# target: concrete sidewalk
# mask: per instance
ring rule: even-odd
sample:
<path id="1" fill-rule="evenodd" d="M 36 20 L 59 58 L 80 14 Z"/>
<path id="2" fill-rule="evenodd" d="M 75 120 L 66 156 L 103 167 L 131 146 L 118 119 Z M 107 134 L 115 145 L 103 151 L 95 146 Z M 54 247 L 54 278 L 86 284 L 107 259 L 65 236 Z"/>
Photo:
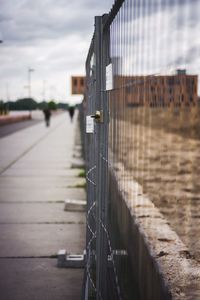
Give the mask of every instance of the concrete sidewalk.
<path id="1" fill-rule="evenodd" d="M 53 118 L 51 126 L 47 128 L 41 123 L 0 139 L 0 300 L 49 300 L 80 299 L 83 275 L 83 270 L 59 269 L 55 266 L 57 262 L 56 254 L 59 249 L 65 249 L 69 252 L 81 253 L 85 246 L 85 214 L 80 212 L 64 212 L 64 200 L 69 198 L 82 200 L 86 198 L 84 188 L 79 188 L 75 186 L 84 184 L 84 180 L 78 177 L 80 170 L 71 168 L 74 145 L 76 122 L 71 124 L 67 114 L 63 114 Z"/>

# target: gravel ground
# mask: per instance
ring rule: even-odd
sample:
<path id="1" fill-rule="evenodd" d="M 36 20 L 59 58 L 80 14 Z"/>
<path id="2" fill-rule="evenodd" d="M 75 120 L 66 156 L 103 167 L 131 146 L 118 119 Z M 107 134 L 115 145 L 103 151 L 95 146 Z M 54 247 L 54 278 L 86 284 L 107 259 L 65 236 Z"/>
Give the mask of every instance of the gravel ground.
<path id="1" fill-rule="evenodd" d="M 130 172 L 132 177 L 142 185 L 143 191 L 161 211 L 168 221 L 171 227 L 175 230 L 182 240 L 188 247 L 191 255 L 200 263 L 200 243 L 199 239 L 200 233 L 200 153 L 200 141 L 197 134 L 193 132 L 199 128 L 192 128 L 193 131 L 191 136 L 196 138 L 190 138 L 189 129 L 186 130 L 186 136 L 182 127 L 178 133 L 178 119 L 177 117 L 174 127 L 176 131 L 165 127 L 163 120 L 157 120 L 157 125 L 153 124 L 152 119 L 155 115 L 148 115 L 148 119 L 142 115 L 136 120 L 133 114 L 130 122 L 119 120 L 118 125 L 121 130 L 118 130 L 118 136 L 116 136 L 117 144 L 113 149 L 119 161 L 123 162 L 126 170 Z M 153 126 L 147 128 L 147 121 Z M 186 118 L 187 123 L 192 121 Z"/>

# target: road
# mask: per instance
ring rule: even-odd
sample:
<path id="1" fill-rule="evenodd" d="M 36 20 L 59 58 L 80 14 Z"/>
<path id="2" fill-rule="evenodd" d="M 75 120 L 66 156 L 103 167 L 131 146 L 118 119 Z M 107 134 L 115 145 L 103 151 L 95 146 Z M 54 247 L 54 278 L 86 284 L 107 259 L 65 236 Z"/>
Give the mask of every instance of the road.
<path id="1" fill-rule="evenodd" d="M 10 124 L 6 125 L 0 126 L 0 138 L 4 137 L 5 136 L 9 135 L 18 131 L 29 127 L 37 124 L 42 121 L 40 120 L 29 120 L 27 121 L 23 121 Z"/>

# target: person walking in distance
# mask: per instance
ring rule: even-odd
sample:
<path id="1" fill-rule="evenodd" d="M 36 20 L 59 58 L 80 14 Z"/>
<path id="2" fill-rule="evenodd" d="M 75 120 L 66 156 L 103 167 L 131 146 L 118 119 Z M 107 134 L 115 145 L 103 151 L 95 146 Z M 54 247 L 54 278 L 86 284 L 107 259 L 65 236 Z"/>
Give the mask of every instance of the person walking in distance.
<path id="1" fill-rule="evenodd" d="M 48 107 L 43 110 L 45 121 L 47 127 L 51 126 L 50 125 L 51 112 L 49 108 Z"/>
<path id="2" fill-rule="evenodd" d="M 70 117 L 72 123 L 74 115 L 75 110 L 74 106 L 69 106 L 68 110 Z"/>

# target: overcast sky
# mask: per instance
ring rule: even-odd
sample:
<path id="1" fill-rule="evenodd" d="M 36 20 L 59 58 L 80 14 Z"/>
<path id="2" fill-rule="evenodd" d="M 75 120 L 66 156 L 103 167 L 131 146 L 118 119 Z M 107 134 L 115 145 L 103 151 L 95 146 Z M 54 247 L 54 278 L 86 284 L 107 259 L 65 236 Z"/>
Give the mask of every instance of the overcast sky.
<path id="1" fill-rule="evenodd" d="M 113 45 L 112 49 L 114 57 L 120 57 L 121 65 L 120 71 L 125 75 L 135 74 L 138 75 L 163 74 L 161 75 L 174 74 L 177 69 L 186 69 L 187 74 L 193 74 L 198 75 L 200 80 L 200 0 L 150 0 L 151 5 L 147 7 L 148 0 L 137 1 L 138 9 L 134 9 L 129 6 L 124 6 L 125 12 L 121 14 L 126 16 L 126 21 L 122 23 L 121 28 L 124 37 L 115 34 L 115 39 L 110 43 Z M 131 15 L 126 12 L 126 10 L 136 12 Z M 130 3 L 135 6 L 134 0 Z M 127 43 L 129 51 L 127 51 Z"/>
<path id="2" fill-rule="evenodd" d="M 33 68 L 35 71 L 31 73 L 32 91 L 32 96 L 39 101 L 43 100 L 44 90 L 47 101 L 51 98 L 68 102 L 77 97 L 71 97 L 70 80 L 70 75 L 84 74 L 84 65 L 94 28 L 94 16 L 103 14 L 109 12 L 113 4 L 114 0 L 13 0 L 0 0 L 0 39 L 4 41 L 0 46 L 0 99 L 6 100 L 9 98 L 13 100 L 22 97 L 26 97 L 28 94 L 27 83 L 28 85 L 28 68 Z"/>
<path id="3" fill-rule="evenodd" d="M 28 68 L 35 69 L 31 74 L 32 90 L 32 97 L 38 101 L 54 99 L 58 101 L 72 102 L 77 100 L 77 96 L 71 96 L 70 75 L 85 75 L 85 61 L 94 29 L 94 16 L 108 13 L 115 1 L 111 0 L 0 0 L 0 38 L 4 41 L 0 46 L 0 100 L 15 99 L 28 96 Z M 120 33 L 113 42 L 113 56 L 119 58 L 122 63 L 122 73 L 127 74 L 131 69 L 132 74 L 152 74 L 161 73 L 165 74 L 172 70 L 179 68 L 186 68 L 188 73 L 200 75 L 200 0 L 126 0 L 121 11 L 125 10 L 126 19 L 122 25 L 123 39 Z M 127 49 L 127 40 L 129 47 L 129 55 L 122 55 L 122 48 Z M 114 50 L 119 48 L 119 54 Z M 120 18 L 120 13 L 116 18 Z M 78 95 L 78 99 L 83 98 Z"/>

